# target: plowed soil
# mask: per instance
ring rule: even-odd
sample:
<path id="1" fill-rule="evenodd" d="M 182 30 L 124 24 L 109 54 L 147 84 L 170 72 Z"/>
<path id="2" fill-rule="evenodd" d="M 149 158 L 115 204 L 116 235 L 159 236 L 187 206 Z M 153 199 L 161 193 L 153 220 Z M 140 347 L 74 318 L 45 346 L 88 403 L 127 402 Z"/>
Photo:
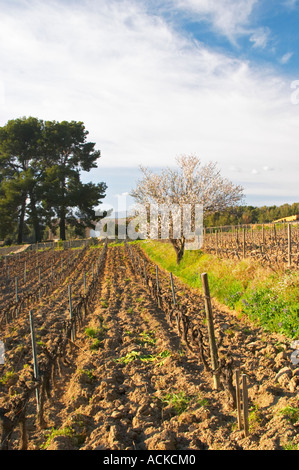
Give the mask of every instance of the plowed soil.
<path id="1" fill-rule="evenodd" d="M 277 450 L 299 446 L 298 395 L 299 371 L 290 361 L 290 342 L 284 338 L 268 334 L 259 328 L 238 319 L 235 314 L 212 302 L 216 336 L 223 332 L 220 354 L 230 354 L 236 367 L 247 374 L 249 385 L 250 432 L 247 438 L 237 425 L 237 414 L 225 390 L 214 390 L 212 377 L 204 369 L 200 360 L 187 349 L 178 332 L 167 320 L 165 314 L 157 305 L 142 277 L 133 267 L 129 256 L 123 245 L 109 245 L 104 273 L 99 283 L 97 301 L 76 338 L 70 355 L 60 367 L 60 374 L 56 376 L 52 395 L 45 405 L 45 426 L 41 429 L 36 425 L 34 397 L 29 407 L 28 430 L 28 449 L 73 450 L 181 450 L 237 450 L 241 449 Z M 185 297 L 195 313 L 203 314 L 204 304 L 200 293 L 190 290 L 175 279 L 176 291 L 181 298 Z M 13 392 L 13 385 L 10 389 L 2 387 L 1 400 Z M 18 445 L 18 436 L 16 431 L 10 446 L 15 449 Z M 48 312 L 47 323 L 53 314 Z"/>

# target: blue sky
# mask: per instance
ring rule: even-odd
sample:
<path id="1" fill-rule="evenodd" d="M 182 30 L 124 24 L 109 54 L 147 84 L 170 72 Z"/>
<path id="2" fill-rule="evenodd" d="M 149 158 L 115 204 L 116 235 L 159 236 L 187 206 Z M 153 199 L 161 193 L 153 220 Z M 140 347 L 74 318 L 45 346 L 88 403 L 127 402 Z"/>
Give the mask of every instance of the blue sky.
<path id="1" fill-rule="evenodd" d="M 243 186 L 247 204 L 264 205 L 298 202 L 299 148 L 299 27 L 299 1 L 291 0 L 76 0 L 45 1 L 33 0 L 0 1 L 0 125 L 20 116 L 35 116 L 42 119 L 76 120 L 85 122 L 90 138 L 102 152 L 99 168 L 83 176 L 86 181 L 106 181 L 108 185 L 107 202 L 114 204 L 116 194 L 128 193 L 135 185 L 139 165 L 156 168 L 175 165 L 175 158 L 182 154 L 196 154 L 203 162 L 216 161 L 223 175 Z"/>

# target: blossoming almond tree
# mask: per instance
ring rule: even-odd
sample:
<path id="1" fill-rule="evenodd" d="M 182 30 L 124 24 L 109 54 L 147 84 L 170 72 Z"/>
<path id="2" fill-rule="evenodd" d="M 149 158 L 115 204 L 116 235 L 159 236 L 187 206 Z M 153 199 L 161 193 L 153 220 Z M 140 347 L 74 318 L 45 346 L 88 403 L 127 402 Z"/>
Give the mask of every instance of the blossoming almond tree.
<path id="1" fill-rule="evenodd" d="M 222 177 L 215 162 L 210 162 L 206 164 L 202 164 L 199 158 L 194 155 L 182 155 L 177 158 L 178 169 L 173 169 L 167 168 L 162 170 L 160 174 L 154 173 L 149 169 L 141 166 L 142 177 L 137 183 L 136 188 L 129 193 L 135 199 L 136 203 L 148 208 L 153 205 L 158 206 L 162 206 L 171 209 L 168 213 L 172 213 L 172 218 L 170 224 L 169 238 L 174 247 L 177 257 L 177 264 L 181 261 L 185 250 L 186 238 L 184 231 L 180 231 L 180 236 L 174 236 L 174 229 L 178 224 L 178 211 L 172 210 L 173 207 L 180 208 L 179 215 L 180 219 L 179 224 L 183 225 L 182 215 L 184 206 L 191 205 L 192 209 L 192 221 L 194 224 L 195 205 L 201 205 L 205 214 L 225 210 L 238 206 L 243 198 L 243 188 Z M 160 236 L 162 231 L 161 223 L 162 219 L 160 217 Z"/>

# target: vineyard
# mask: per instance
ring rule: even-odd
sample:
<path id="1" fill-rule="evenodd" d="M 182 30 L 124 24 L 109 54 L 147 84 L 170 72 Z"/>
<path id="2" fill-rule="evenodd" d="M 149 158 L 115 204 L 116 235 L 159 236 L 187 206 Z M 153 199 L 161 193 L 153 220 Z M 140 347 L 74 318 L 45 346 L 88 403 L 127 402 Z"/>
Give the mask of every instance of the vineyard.
<path id="1" fill-rule="evenodd" d="M 12 255 L 0 261 L 1 283 L 0 338 L 5 348 L 5 362 L 0 367 L 0 445 L 2 449 L 97 450 L 216 450 L 220 449 L 243 450 L 258 449 L 273 450 L 298 448 L 299 405 L 298 400 L 299 368 L 291 359 L 294 352 L 291 343 L 282 336 L 272 335 L 245 320 L 240 321 L 231 311 L 210 301 L 208 291 L 192 290 L 152 262 L 136 243 L 106 243 L 85 243 L 77 247 L 49 248 Z M 217 249 L 231 250 L 223 238 L 215 244 Z M 236 377 L 242 377 L 247 386 L 240 389 Z"/>
<path id="2" fill-rule="evenodd" d="M 299 224 L 284 223 L 274 224 L 269 224 L 216 227 L 210 227 L 205 229 L 203 248 L 205 252 L 211 253 L 224 258 L 239 259 L 251 258 L 273 267 L 299 267 Z"/>

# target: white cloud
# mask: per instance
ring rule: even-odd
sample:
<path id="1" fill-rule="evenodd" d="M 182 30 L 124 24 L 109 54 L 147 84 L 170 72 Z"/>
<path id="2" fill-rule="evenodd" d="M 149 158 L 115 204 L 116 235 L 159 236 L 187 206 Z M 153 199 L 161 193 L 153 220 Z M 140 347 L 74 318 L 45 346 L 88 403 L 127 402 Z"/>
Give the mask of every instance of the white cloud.
<path id="1" fill-rule="evenodd" d="M 264 49 L 267 45 L 269 40 L 270 35 L 270 31 L 269 28 L 259 28 L 251 34 L 249 41 L 253 43 L 253 47 L 260 48 Z"/>
<path id="2" fill-rule="evenodd" d="M 284 5 L 288 8 L 293 9 L 297 7 L 298 5 L 298 0 L 285 0 L 284 3 Z"/>
<path id="3" fill-rule="evenodd" d="M 175 5 L 183 11 L 190 11 L 195 19 L 209 21 L 217 32 L 225 36 L 234 44 L 239 35 L 252 34 L 250 28 L 250 19 L 254 8 L 257 4 L 259 0 L 176 0 L 172 0 Z"/>
<path id="4" fill-rule="evenodd" d="M 142 2 L 109 0 L 78 2 L 40 2 L 32 0 L 15 8 L 16 3 L 7 2 L 2 8 L 0 38 L 1 81 L 5 90 L 5 99 L 0 108 L 0 122 L 2 126 L 10 119 L 30 114 L 42 119 L 71 120 L 82 120 L 102 153 L 98 174 L 101 182 L 101 168 L 135 167 L 141 164 L 159 167 L 175 163 L 175 157 L 182 153 L 195 153 L 205 161 L 214 160 L 218 162 L 225 175 L 232 178 L 239 176 L 233 168 L 244 170 L 246 184 L 252 181 L 251 168 L 278 167 L 281 160 L 294 172 L 299 149 L 298 135 L 299 108 L 290 103 L 290 84 L 268 71 L 257 72 L 249 63 L 217 53 L 177 32 L 160 17 L 148 14 Z M 197 2 L 208 10 L 208 4 L 214 5 L 215 24 L 228 33 L 228 25 L 235 33 L 245 27 L 255 1 L 239 2 L 240 8 L 220 17 L 227 0 L 216 10 L 216 2 Z M 276 171 L 261 174 L 274 176 Z"/>
<path id="5" fill-rule="evenodd" d="M 274 171 L 274 168 L 272 167 L 270 167 L 266 165 L 264 167 L 263 165 L 263 170 L 267 172 L 270 171 Z"/>
<path id="6" fill-rule="evenodd" d="M 291 58 L 292 58 L 293 54 L 293 52 L 289 52 L 285 54 L 281 57 L 280 61 L 283 65 L 284 64 L 288 63 Z"/>

